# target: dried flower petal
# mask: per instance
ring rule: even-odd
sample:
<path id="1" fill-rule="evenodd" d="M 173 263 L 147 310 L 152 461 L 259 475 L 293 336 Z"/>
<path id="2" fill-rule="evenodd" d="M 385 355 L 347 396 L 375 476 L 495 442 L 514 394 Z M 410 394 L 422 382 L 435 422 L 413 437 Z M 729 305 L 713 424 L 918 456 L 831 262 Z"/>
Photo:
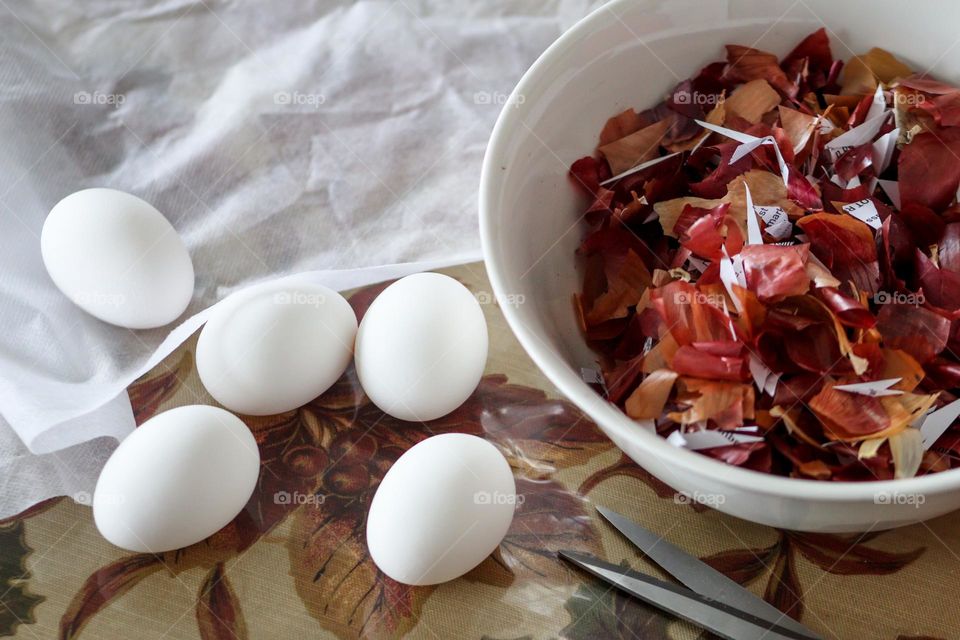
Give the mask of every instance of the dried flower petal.
<path id="1" fill-rule="evenodd" d="M 912 75 L 912 70 L 890 53 L 880 48 L 874 48 L 865 54 L 854 57 L 845 65 L 842 76 L 842 95 L 860 95 L 873 93 L 879 81 L 888 84 L 899 78 L 905 78 Z"/>
<path id="2" fill-rule="evenodd" d="M 900 303 L 883 304 L 878 316 L 877 329 L 884 338 L 884 342 L 887 347 L 902 350 L 921 363 L 929 361 L 946 347 L 950 333 L 950 321 L 934 312 L 922 307 Z"/>
<path id="3" fill-rule="evenodd" d="M 641 163 L 657 157 L 659 147 L 670 125 L 670 121 L 662 120 L 629 135 L 597 148 L 605 156 L 613 175 L 617 175 Z"/>
<path id="4" fill-rule="evenodd" d="M 666 369 L 660 369 L 648 375 L 640 384 L 626 401 L 625 408 L 627 415 L 636 420 L 651 419 L 656 419 L 661 417 L 666 403 L 673 389 L 674 383 L 678 376 L 677 372 Z"/>
<path id="5" fill-rule="evenodd" d="M 638 131 L 646 126 L 650 124 L 632 108 L 630 108 L 612 117 L 608 120 L 600 134 L 598 146 L 602 146 L 623 138 Z"/>
<path id="6" fill-rule="evenodd" d="M 914 203 L 939 211 L 945 209 L 955 198 L 960 180 L 960 128 L 949 128 L 936 131 L 923 132 L 913 137 L 912 141 L 901 150 L 899 164 L 900 197 L 903 205 Z"/>
<path id="7" fill-rule="evenodd" d="M 930 438 L 916 427 L 934 405 L 951 403 L 960 378 L 960 88 L 912 72 L 891 54 L 877 48 L 844 64 L 833 59 L 825 28 L 802 40 L 783 60 L 751 47 L 729 45 L 727 60 L 707 65 L 693 78 L 679 82 L 665 100 L 640 114 L 630 108 L 610 118 L 600 135 L 600 156 L 578 159 L 569 173 L 584 196 L 586 233 L 576 253 L 582 262 L 583 290 L 574 297 L 576 316 L 588 344 L 597 351 L 608 398 L 636 420 L 656 420 L 661 435 L 729 432 L 750 424 L 756 441 L 700 449 L 701 453 L 733 465 L 790 476 L 828 481 L 895 479 L 960 467 L 960 426 L 933 439 L 946 456 L 923 449 Z M 885 396 L 863 395 L 862 386 L 884 387 Z M 611 174 L 649 161 L 643 168 L 610 180 Z"/>
<path id="8" fill-rule="evenodd" d="M 802 217 L 797 223 L 810 239 L 811 251 L 834 275 L 843 281 L 851 281 L 861 290 L 871 293 L 877 292 L 879 285 L 879 268 L 875 241 L 869 226 L 862 222 L 848 215 L 818 213 Z"/>
<path id="9" fill-rule="evenodd" d="M 597 298 L 586 317 L 587 325 L 593 325 L 616 318 L 627 317 L 628 308 L 637 304 L 643 293 L 651 283 L 651 276 L 642 260 L 632 251 L 628 250 L 620 259 L 611 259 L 609 269 L 607 273 L 608 283 L 608 290 Z"/>
<path id="10" fill-rule="evenodd" d="M 732 93 L 725 101 L 725 123 L 729 123 L 735 118 L 741 118 L 750 123 L 755 124 L 759 122 L 764 114 L 776 108 L 780 103 L 780 96 L 765 79 L 757 79 L 741 86 Z"/>
<path id="11" fill-rule="evenodd" d="M 780 301 L 787 297 L 801 295 L 810 289 L 810 280 L 805 267 L 809 250 L 809 244 L 793 246 L 763 245 L 751 245 L 744 247 L 741 252 L 748 288 L 756 293 L 759 300 L 765 303 L 772 303 Z"/>

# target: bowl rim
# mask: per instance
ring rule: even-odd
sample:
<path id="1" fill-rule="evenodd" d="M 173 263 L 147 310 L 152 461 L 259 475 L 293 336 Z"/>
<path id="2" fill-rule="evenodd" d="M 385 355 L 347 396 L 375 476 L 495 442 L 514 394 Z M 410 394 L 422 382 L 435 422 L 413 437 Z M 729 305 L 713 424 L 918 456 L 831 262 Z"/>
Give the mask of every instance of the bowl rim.
<path id="1" fill-rule="evenodd" d="M 807 500 L 858 502 L 874 500 L 881 493 L 933 495 L 944 493 L 960 488 L 960 468 L 917 477 L 875 481 L 822 481 L 781 476 L 730 465 L 698 453 L 673 446 L 660 436 L 642 429 L 617 407 L 600 396 L 576 375 L 566 362 L 525 325 L 518 310 L 511 305 L 501 305 L 500 309 L 518 341 L 540 370 L 561 393 L 594 421 L 606 437 L 635 440 L 652 454 L 667 460 L 677 472 L 714 477 L 733 488 L 752 493 Z M 549 73 L 559 57 L 579 40 L 594 30 L 597 22 L 609 14 L 622 21 L 616 9 L 630 5 L 633 0 L 610 0 L 581 19 L 557 38 L 535 61 L 520 79 L 498 117 L 490 136 L 482 166 L 479 190 L 479 222 L 482 251 L 491 286 L 497 297 L 504 296 L 511 290 L 500 269 L 496 239 L 498 235 L 494 206 L 502 189 L 505 173 L 497 166 L 502 153 L 520 127 L 524 113 L 530 109 L 529 88 L 545 73 Z M 633 36 L 645 42 L 656 41 L 661 32 Z"/>

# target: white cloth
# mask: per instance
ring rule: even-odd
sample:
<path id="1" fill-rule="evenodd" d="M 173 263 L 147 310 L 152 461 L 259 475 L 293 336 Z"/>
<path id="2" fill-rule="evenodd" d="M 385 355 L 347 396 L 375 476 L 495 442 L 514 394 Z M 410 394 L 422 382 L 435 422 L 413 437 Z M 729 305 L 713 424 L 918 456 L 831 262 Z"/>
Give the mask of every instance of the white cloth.
<path id="1" fill-rule="evenodd" d="M 341 290 L 429 267 L 480 259 L 476 207 L 480 163 L 496 114 L 520 75 L 561 32 L 599 3 L 586 1 L 473 3 L 466 0 L 423 2 L 237 2 L 178 0 L 115 3 L 109 0 L 0 0 L 0 341 L 0 468 L 5 484 L 0 496 L 0 517 L 51 496 L 90 491 L 103 460 L 134 424 L 124 388 L 201 325 L 202 311 L 232 291 L 257 281 L 301 272 Z M 133 332 L 109 326 L 88 316 L 64 298 L 48 278 L 40 259 L 39 236 L 46 213 L 64 195 L 94 185 L 129 191 L 149 201 L 168 217 L 186 242 L 195 264 L 196 290 L 182 327 Z"/>

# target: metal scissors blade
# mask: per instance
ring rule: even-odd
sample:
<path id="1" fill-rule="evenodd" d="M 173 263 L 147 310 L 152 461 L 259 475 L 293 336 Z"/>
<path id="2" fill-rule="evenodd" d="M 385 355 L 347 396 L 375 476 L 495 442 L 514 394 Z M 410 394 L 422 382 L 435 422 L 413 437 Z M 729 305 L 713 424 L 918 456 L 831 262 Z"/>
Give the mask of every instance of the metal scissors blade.
<path id="1" fill-rule="evenodd" d="M 595 506 L 599 513 L 647 556 L 686 587 L 712 600 L 789 630 L 810 640 L 821 640 L 819 635 L 744 588 L 726 576 L 705 563 L 680 549 L 658 535 L 644 528 L 623 516 L 605 507 Z"/>
<path id="2" fill-rule="evenodd" d="M 687 589 L 626 568 L 608 563 L 589 555 L 571 551 L 559 551 L 562 557 L 625 592 L 641 600 L 700 626 L 727 640 L 802 640 L 808 637 L 737 610 Z"/>

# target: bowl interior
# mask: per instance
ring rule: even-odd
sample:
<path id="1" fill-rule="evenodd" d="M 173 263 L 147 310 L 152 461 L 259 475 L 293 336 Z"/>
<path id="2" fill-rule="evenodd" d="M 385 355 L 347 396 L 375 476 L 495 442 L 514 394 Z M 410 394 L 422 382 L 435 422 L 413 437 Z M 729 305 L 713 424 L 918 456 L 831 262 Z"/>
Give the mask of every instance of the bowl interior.
<path id="1" fill-rule="evenodd" d="M 751 45 L 783 56 L 807 34 L 826 24 L 836 58 L 846 59 L 880 45 L 915 68 L 955 82 L 960 76 L 960 45 L 951 26 L 960 18 L 960 7 L 946 2 L 925 3 L 922 10 L 904 11 L 902 2 L 845 2 L 808 0 L 799 3 L 751 0 L 725 2 L 616 0 L 595 12 L 558 40 L 525 75 L 501 114 L 488 149 L 481 186 L 481 230 L 488 270 L 497 295 L 523 304 L 503 304 L 504 313 L 526 350 L 561 391 L 593 417 L 614 442 L 633 456 L 638 446 L 668 457 L 680 467 L 699 467 L 745 487 L 755 487 L 760 474 L 735 468 L 693 453 L 677 450 L 656 436 L 644 432 L 581 381 L 579 368 L 595 366 L 595 356 L 586 346 L 576 324 L 571 299 L 582 283 L 573 254 L 584 232 L 580 217 L 587 203 L 570 184 L 567 174 L 571 162 L 592 152 L 606 118 L 631 106 L 639 110 L 655 105 L 676 85 L 710 62 L 724 58 L 725 43 Z M 814 493 L 823 499 L 864 496 L 871 490 L 857 483 L 823 483 L 764 476 L 763 490 L 798 495 Z M 899 482 L 924 483 L 925 491 L 960 486 L 960 472 L 953 471 Z"/>

